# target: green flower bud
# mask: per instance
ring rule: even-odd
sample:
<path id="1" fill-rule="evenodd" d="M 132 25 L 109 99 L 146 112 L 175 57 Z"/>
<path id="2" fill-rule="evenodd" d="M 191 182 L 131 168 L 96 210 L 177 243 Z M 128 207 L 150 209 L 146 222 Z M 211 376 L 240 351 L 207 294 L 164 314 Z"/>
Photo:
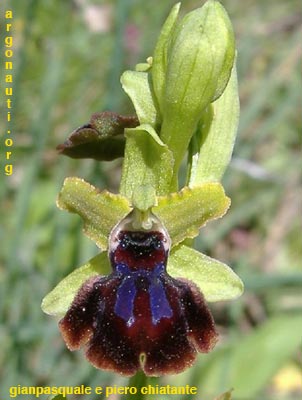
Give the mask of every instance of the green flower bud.
<path id="1" fill-rule="evenodd" d="M 234 37 L 230 20 L 221 4 L 214 0 L 209 0 L 204 6 L 189 13 L 181 20 L 171 32 L 169 46 L 167 46 L 167 64 L 165 74 L 165 86 L 162 92 L 163 98 L 158 99 L 158 104 L 162 105 L 161 113 L 163 119 L 160 137 L 173 152 L 175 161 L 174 172 L 176 173 L 203 111 L 207 105 L 219 97 L 223 92 L 229 79 L 234 60 L 235 52 Z M 158 60 L 154 58 L 154 65 Z"/>

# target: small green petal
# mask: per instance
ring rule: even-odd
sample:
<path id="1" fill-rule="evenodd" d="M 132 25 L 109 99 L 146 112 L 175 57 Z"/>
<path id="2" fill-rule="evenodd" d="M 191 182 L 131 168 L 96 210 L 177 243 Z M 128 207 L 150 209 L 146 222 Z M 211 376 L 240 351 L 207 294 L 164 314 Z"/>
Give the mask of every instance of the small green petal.
<path id="1" fill-rule="evenodd" d="M 168 231 L 174 246 L 187 238 L 192 238 L 198 235 L 200 228 L 209 220 L 223 216 L 229 207 L 230 203 L 230 199 L 225 194 L 222 186 L 218 183 L 205 183 L 201 185 L 191 188 L 186 187 L 179 192 L 171 194 L 167 196 L 158 198 L 158 206 L 154 207 L 153 211 L 163 223 Z"/>
<path id="2" fill-rule="evenodd" d="M 101 192 L 93 186 L 79 178 L 74 177 L 65 179 L 63 187 L 59 195 L 57 203 L 59 208 L 80 215 L 84 222 L 84 233 L 98 245 L 103 250 L 107 249 L 109 235 L 113 227 L 130 212 L 130 205 L 126 198 L 120 195 L 113 194 L 105 190 Z"/>
<path id="3" fill-rule="evenodd" d="M 141 124 L 145 123 L 155 127 L 157 120 L 157 111 L 154 104 L 153 96 L 150 83 L 150 77 L 147 72 L 129 71 L 125 71 L 121 77 L 121 81 L 123 89 L 131 99 L 136 111 L 139 120 Z"/>
<path id="4" fill-rule="evenodd" d="M 82 267 L 78 268 L 61 281 L 43 300 L 41 305 L 42 309 L 46 314 L 59 316 L 63 316 L 69 308 L 77 292 L 85 281 L 91 277 L 97 275 L 107 275 L 111 270 L 110 264 L 108 258 L 107 252 L 102 252 L 102 253 L 91 259 Z"/>
<path id="5" fill-rule="evenodd" d="M 126 146 L 120 192 L 131 201 L 135 187 L 144 185 L 151 186 L 155 189 L 157 195 L 162 195 L 169 192 L 170 184 L 172 177 L 173 159 L 172 154 L 165 144 L 161 141 L 154 129 L 149 125 L 145 124 L 135 128 L 126 130 Z"/>
<path id="6" fill-rule="evenodd" d="M 195 283 L 199 288 L 207 301 L 212 302 L 230 300 L 239 297 L 243 292 L 243 283 L 230 267 L 195 250 L 186 246 L 182 245 L 174 249 L 173 249 L 168 260 L 168 265 L 167 270 L 170 275 L 176 278 L 185 278 Z"/>

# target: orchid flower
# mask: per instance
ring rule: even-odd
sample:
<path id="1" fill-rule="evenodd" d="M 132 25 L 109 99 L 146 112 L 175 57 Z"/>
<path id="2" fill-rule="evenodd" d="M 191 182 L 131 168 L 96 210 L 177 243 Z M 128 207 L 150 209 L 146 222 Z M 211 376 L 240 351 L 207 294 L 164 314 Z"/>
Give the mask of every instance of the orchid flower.
<path id="1" fill-rule="evenodd" d="M 42 308 L 47 314 L 60 316 L 59 327 L 68 348 L 73 351 L 85 346 L 86 357 L 96 367 L 131 376 L 141 369 L 146 375 L 155 376 L 180 372 L 192 365 L 198 352 L 209 352 L 219 338 L 207 302 L 235 299 L 243 292 L 243 285 L 239 277 L 226 265 L 198 252 L 191 247 L 192 240 L 208 221 L 222 217 L 230 206 L 230 201 L 219 182 L 231 157 L 238 122 L 239 108 L 236 78 L 234 40 L 230 22 L 222 6 L 214 0 L 210 0 L 201 8 L 193 11 L 179 20 L 179 3 L 174 7 L 164 25 L 152 58 L 137 66 L 135 71 L 126 71 L 121 78 L 123 88 L 132 100 L 136 113 L 135 117 L 124 117 L 111 112 L 95 113 L 89 123 L 75 130 L 65 143 L 57 147 L 62 153 L 75 158 L 88 157 L 98 160 L 110 160 L 123 156 L 123 168 L 119 195 L 98 189 L 79 178 L 67 178 L 59 195 L 58 206 L 62 209 L 80 215 L 84 224 L 84 232 L 102 250 L 99 254 L 65 278 L 43 300 Z M 184 188 L 178 190 L 178 172 L 184 156 L 188 150 L 187 182 Z"/>

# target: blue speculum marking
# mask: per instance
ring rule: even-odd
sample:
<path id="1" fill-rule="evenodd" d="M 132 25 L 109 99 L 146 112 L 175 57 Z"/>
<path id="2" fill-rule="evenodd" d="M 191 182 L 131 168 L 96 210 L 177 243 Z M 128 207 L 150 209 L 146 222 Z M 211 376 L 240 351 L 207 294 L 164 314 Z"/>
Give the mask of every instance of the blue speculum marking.
<path id="1" fill-rule="evenodd" d="M 163 284 L 160 279 L 157 278 L 155 282 L 151 282 L 149 289 L 150 301 L 150 305 L 152 316 L 152 320 L 153 324 L 157 324 L 160 320 L 160 319 L 165 317 L 170 319 L 173 315 L 173 312 L 167 298 Z M 163 265 L 158 265 L 156 269 L 157 274 L 164 272 L 165 269 Z"/>
<path id="2" fill-rule="evenodd" d="M 117 297 L 114 309 L 115 313 L 120 317 L 126 322 L 127 326 L 131 326 L 135 321 L 133 313 L 134 303 L 136 292 L 135 281 L 131 275 L 125 275 L 122 281 L 117 290 Z"/>
<path id="3" fill-rule="evenodd" d="M 165 271 L 165 264 L 157 264 L 154 269 L 150 271 L 146 270 L 143 268 L 132 272 L 125 264 L 118 264 L 116 267 L 116 272 L 122 275 L 123 279 L 117 290 L 117 298 L 114 309 L 115 313 L 126 322 L 127 326 L 131 326 L 135 322 L 134 307 L 135 299 L 139 290 L 144 290 L 148 292 L 149 296 L 149 302 L 152 318 L 152 322 L 155 326 L 162 318 L 171 318 L 173 314 L 171 307 L 169 303 L 162 283 L 159 276 Z"/>

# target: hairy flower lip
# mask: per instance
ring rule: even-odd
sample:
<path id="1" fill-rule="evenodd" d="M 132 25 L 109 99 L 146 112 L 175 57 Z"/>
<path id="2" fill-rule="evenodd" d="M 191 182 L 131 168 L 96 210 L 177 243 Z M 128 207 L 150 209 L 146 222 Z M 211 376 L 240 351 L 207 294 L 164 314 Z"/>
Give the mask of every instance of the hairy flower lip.
<path id="1" fill-rule="evenodd" d="M 164 229 L 157 231 L 126 231 L 122 229 L 130 223 L 126 217 L 126 223 L 122 222 L 118 228 L 114 228 L 111 235 L 113 244 L 109 249 L 109 257 L 111 261 L 113 272 L 106 277 L 98 275 L 90 278 L 82 285 L 65 316 L 58 324 L 69 350 L 76 350 L 82 346 L 86 346 L 86 356 L 91 363 L 98 368 L 114 371 L 130 377 L 141 368 L 147 376 L 155 376 L 181 372 L 193 363 L 198 352 L 209 352 L 217 341 L 217 334 L 212 316 L 201 293 L 193 283 L 183 279 L 174 279 L 166 273 L 166 266 L 169 249 L 165 240 Z M 145 252 L 137 245 L 136 239 L 146 247 L 151 246 L 150 252 Z M 122 238 L 128 234 L 132 239 L 124 247 Z M 146 240 L 150 235 L 157 238 L 158 242 Z M 138 237 L 139 232 L 144 238 Z"/>

